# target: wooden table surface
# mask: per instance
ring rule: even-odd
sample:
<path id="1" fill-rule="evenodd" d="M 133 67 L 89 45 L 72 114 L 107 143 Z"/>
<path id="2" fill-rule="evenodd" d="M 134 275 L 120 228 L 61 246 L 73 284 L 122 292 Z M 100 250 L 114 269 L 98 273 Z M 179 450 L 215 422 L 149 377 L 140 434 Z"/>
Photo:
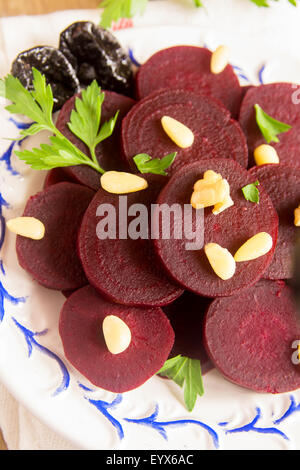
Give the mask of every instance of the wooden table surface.
<path id="1" fill-rule="evenodd" d="M 97 8 L 101 0 L 0 0 L 0 16 L 12 16 L 24 14 L 29 15 L 49 13 L 57 10 Z M 0 428 L 0 450 L 8 450 L 3 439 Z"/>
<path id="2" fill-rule="evenodd" d="M 97 8 L 101 0 L 0 0 L 0 16 L 9 16 L 25 14 L 31 15 L 36 14 L 42 14 L 52 12 L 57 10 L 72 9 L 81 9 Z"/>

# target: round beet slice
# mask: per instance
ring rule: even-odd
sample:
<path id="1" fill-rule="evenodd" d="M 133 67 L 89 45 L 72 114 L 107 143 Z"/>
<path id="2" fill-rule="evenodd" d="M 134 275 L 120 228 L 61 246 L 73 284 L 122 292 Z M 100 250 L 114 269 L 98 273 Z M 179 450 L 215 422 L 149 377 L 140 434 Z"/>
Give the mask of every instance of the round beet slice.
<path id="1" fill-rule="evenodd" d="M 168 208 L 177 203 L 184 214 L 184 204 L 190 206 L 190 200 L 195 182 L 202 178 L 205 170 L 212 170 L 222 175 L 228 182 L 230 186 L 230 194 L 235 204 L 217 215 L 212 214 L 212 207 L 206 208 L 204 212 L 204 245 L 211 242 L 217 243 L 230 251 L 233 255 L 243 243 L 256 234 L 263 231 L 269 233 L 273 239 L 273 248 L 265 255 L 254 260 L 237 264 L 235 273 L 233 277 L 225 281 L 219 278 L 211 268 L 203 249 L 191 250 L 186 249 L 187 239 L 183 230 L 183 237 L 175 240 L 174 231 L 174 224 L 183 226 L 183 219 L 180 213 L 178 219 L 172 220 L 170 239 L 163 239 L 162 232 L 162 223 L 157 229 L 159 234 L 158 239 L 154 241 L 157 252 L 170 275 L 181 285 L 199 295 L 210 297 L 228 296 L 255 283 L 263 274 L 270 264 L 276 244 L 278 228 L 278 217 L 271 200 L 264 189 L 260 187 L 260 203 L 256 204 L 248 201 L 244 198 L 241 188 L 248 184 L 253 182 L 253 177 L 243 168 L 233 160 L 219 159 L 204 160 L 188 165 L 177 172 L 170 180 L 161 192 L 157 200 L 157 204 L 167 204 Z M 193 209 L 193 232 L 196 228 L 196 210 Z"/>
<path id="2" fill-rule="evenodd" d="M 253 176 L 253 180 L 258 180 L 264 187 L 267 191 L 279 216 L 279 226 L 277 243 L 273 259 L 268 269 L 264 274 L 264 277 L 270 279 L 287 279 L 293 277 L 293 258 L 296 239 L 296 235 L 299 229 L 294 225 L 294 211 L 298 206 L 300 202 L 300 168 L 294 168 L 279 164 L 269 164 L 267 165 L 253 167 L 250 172 Z"/>
<path id="3" fill-rule="evenodd" d="M 156 53 L 147 61 L 140 68 L 137 75 L 137 91 L 140 98 L 147 96 L 153 92 L 166 88 L 183 88 L 188 91 L 199 92 L 215 98 L 222 102 L 226 108 L 230 110 L 232 116 L 236 117 L 238 113 L 241 99 L 241 89 L 238 79 L 233 70 L 232 66 L 228 65 L 221 74 L 214 74 L 210 72 L 211 53 L 208 49 L 194 46 L 176 46 L 170 48 L 164 49 Z"/>
<path id="4" fill-rule="evenodd" d="M 49 170 L 45 179 L 44 184 L 44 188 L 46 188 L 55 184 L 62 182 L 75 182 L 65 170 L 64 168 L 55 168 L 50 170 Z"/>
<path id="5" fill-rule="evenodd" d="M 156 158 L 160 158 L 172 152 L 178 152 L 175 160 L 171 167 L 167 170 L 170 175 L 184 165 L 203 158 L 231 158 L 239 162 L 242 166 L 247 167 L 248 153 L 245 136 L 237 122 L 230 118 L 229 112 L 210 97 L 198 95 L 184 90 L 165 90 L 151 95 L 135 105 L 123 120 L 122 127 L 122 138 L 124 154 L 135 172 L 136 168 L 132 158 L 139 153 L 146 153 Z M 182 149 L 171 140 L 162 128 L 161 119 L 165 115 L 174 118 L 184 124 L 191 129 L 194 135 L 194 142 L 190 148 Z"/>
<path id="6" fill-rule="evenodd" d="M 300 387 L 300 365 L 292 364 L 293 342 L 300 339 L 300 325 L 291 289 L 282 281 L 261 280 L 254 286 L 232 297 L 214 300 L 208 310 L 205 321 L 204 333 L 206 347 L 209 355 L 214 364 L 226 378 L 239 385 L 258 392 L 275 393 L 287 392 Z"/>
<path id="7" fill-rule="evenodd" d="M 120 139 L 121 123 L 123 118 L 135 103 L 132 99 L 114 92 L 105 91 L 105 98 L 102 105 L 101 112 L 101 121 L 100 125 L 112 118 L 119 109 L 119 114 L 112 136 L 100 143 L 96 149 L 96 155 L 100 165 L 105 170 L 116 170 L 120 171 L 128 169 L 121 157 L 121 146 Z M 75 106 L 76 97 L 81 95 L 75 95 L 66 102 L 59 114 L 56 126 L 63 134 L 85 154 L 90 155 L 87 146 L 71 132 L 67 124 L 70 120 L 71 113 Z M 79 165 L 64 168 L 67 174 L 78 182 L 95 190 L 99 189 L 100 185 L 99 173 L 85 165 Z"/>
<path id="8" fill-rule="evenodd" d="M 211 302 L 210 299 L 196 295 L 186 290 L 181 296 L 169 305 L 164 307 L 163 310 L 169 319 L 175 334 L 175 341 L 169 357 L 174 357 L 180 354 L 187 357 L 200 360 L 202 373 L 203 375 L 214 367 L 207 354 L 203 342 L 203 326 L 205 313 Z"/>
<path id="9" fill-rule="evenodd" d="M 136 388 L 141 385 L 158 371 L 166 360 L 174 342 L 174 333 L 168 319 L 160 308 L 146 308 L 128 307 L 111 303 L 103 299 L 91 285 L 78 290 L 69 297 L 63 306 L 60 317 L 59 330 L 66 356 L 73 366 L 95 385 L 111 392 L 122 393 Z M 122 319 L 127 325 L 131 332 L 131 342 L 128 348 L 120 354 L 113 354 L 109 352 L 106 346 L 102 331 L 102 323 L 107 315 L 114 315 Z"/>
<path id="10" fill-rule="evenodd" d="M 77 254 L 77 234 L 83 215 L 95 193 L 90 189 L 74 183 L 62 182 L 51 186 L 29 199 L 23 215 L 38 218 L 45 226 L 45 237 L 40 240 L 34 240 L 17 235 L 16 247 L 19 263 L 36 281 L 48 288 L 58 290 L 68 290 L 78 288 L 88 283 Z"/>
<path id="11" fill-rule="evenodd" d="M 253 152 L 255 148 L 261 144 L 266 143 L 256 122 L 254 105 L 259 104 L 264 111 L 273 118 L 292 126 L 290 130 L 284 133 L 278 134 L 279 142 L 277 143 L 271 142 L 270 145 L 274 146 L 279 156 L 280 162 L 294 167 L 300 167 L 300 155 L 299 151 L 300 139 L 300 116 L 297 105 L 293 103 L 292 96 L 297 90 L 298 86 L 288 83 L 273 83 L 250 88 L 247 92 L 243 100 L 240 111 L 239 121 L 243 130 L 246 135 L 249 149 L 249 165 L 254 166 Z"/>
<path id="12" fill-rule="evenodd" d="M 134 204 L 144 205 L 145 209 L 150 208 L 150 204 L 155 201 L 162 186 L 166 181 L 165 177 L 157 175 L 148 175 L 149 187 L 145 190 L 122 196 L 111 194 L 101 189 L 96 194 L 85 214 L 79 234 L 79 253 L 83 267 L 89 282 L 103 294 L 113 301 L 126 305 L 145 306 L 161 306 L 170 303 L 182 293 L 182 289 L 168 278 L 154 252 L 153 245 L 149 239 L 132 239 L 127 236 L 127 231 L 135 217 L 128 217 L 128 226 L 125 219 L 120 223 L 118 218 L 126 216 L 127 212 Z M 98 224 L 104 218 L 96 215 L 97 209 L 109 205 L 116 215 L 116 230 L 113 238 L 99 239 L 96 232 Z M 147 230 L 149 236 L 148 219 L 146 218 Z"/>

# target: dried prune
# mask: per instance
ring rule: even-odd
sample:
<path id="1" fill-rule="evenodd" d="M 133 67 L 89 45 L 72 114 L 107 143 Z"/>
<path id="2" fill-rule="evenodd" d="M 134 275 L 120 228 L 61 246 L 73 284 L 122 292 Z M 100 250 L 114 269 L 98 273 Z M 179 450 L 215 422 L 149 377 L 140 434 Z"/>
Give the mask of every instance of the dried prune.
<path id="1" fill-rule="evenodd" d="M 103 89 L 131 96 L 133 88 L 133 77 L 131 61 L 128 55 L 121 46 L 115 37 L 108 31 L 90 22 L 76 22 L 63 31 L 60 36 L 59 48 L 73 66 L 82 85 L 88 85 L 92 80 L 96 79 L 99 84 Z"/>
<path id="2" fill-rule="evenodd" d="M 74 69 L 70 63 L 61 51 L 53 47 L 47 46 L 39 46 L 20 53 L 14 61 L 12 65 L 11 73 L 20 80 L 24 87 L 29 90 L 33 90 L 33 78 L 32 67 L 38 69 L 41 73 L 45 75 L 47 83 L 51 85 L 54 101 L 54 111 L 60 109 L 67 100 L 80 90 L 79 82 Z"/>

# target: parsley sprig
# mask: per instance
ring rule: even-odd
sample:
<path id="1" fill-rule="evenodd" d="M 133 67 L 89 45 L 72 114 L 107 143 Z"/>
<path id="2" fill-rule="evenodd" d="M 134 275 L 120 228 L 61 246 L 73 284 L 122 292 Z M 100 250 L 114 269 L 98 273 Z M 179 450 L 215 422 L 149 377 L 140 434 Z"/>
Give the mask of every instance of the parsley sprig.
<path id="1" fill-rule="evenodd" d="M 34 122 L 29 128 L 20 131 L 20 138 L 34 135 L 44 130 L 50 131 L 53 135 L 49 138 L 50 144 L 41 144 L 39 148 L 34 148 L 30 150 L 15 151 L 16 155 L 34 169 L 41 170 L 48 170 L 54 168 L 85 164 L 102 174 L 106 171 L 100 167 L 95 154 L 95 149 L 98 144 L 112 134 L 119 113 L 102 125 L 99 130 L 101 115 L 101 107 L 105 96 L 95 80 L 87 89 L 82 91 L 82 97 L 76 99 L 75 108 L 71 114 L 69 128 L 75 135 L 87 145 L 91 154 L 91 158 L 79 149 L 60 132 L 53 122 L 53 96 L 51 86 L 46 84 L 46 79 L 37 69 L 33 68 L 33 90 L 29 91 L 22 85 L 19 79 L 9 74 L 6 78 L 0 80 L 0 96 L 4 97 L 13 102 L 5 108 L 13 114 L 23 114 Z"/>
<path id="2" fill-rule="evenodd" d="M 117 21 L 121 18 L 131 18 L 138 14 L 142 15 L 147 7 L 148 0 L 102 0 L 99 6 L 103 11 L 101 16 L 100 25 L 105 28 L 111 27 L 112 23 Z M 202 0 L 193 0 L 196 7 L 202 7 Z"/>
<path id="3" fill-rule="evenodd" d="M 203 396 L 204 392 L 201 369 L 200 361 L 179 355 L 175 357 L 167 360 L 163 366 L 157 373 L 158 374 L 165 376 L 172 380 L 181 387 L 184 387 L 184 400 L 188 411 L 192 411 L 195 405 L 198 395 Z"/>
<path id="4" fill-rule="evenodd" d="M 166 176 L 167 174 L 165 170 L 171 166 L 176 156 L 177 152 L 175 152 L 167 155 L 160 159 L 158 158 L 153 159 L 150 155 L 144 153 L 136 155 L 133 159 L 140 173 L 150 173 L 155 174 L 162 175 Z"/>
<path id="5" fill-rule="evenodd" d="M 290 125 L 282 122 L 275 119 L 269 115 L 257 104 L 254 105 L 255 110 L 256 120 L 258 126 L 261 132 L 267 143 L 274 142 L 279 142 L 278 134 L 286 132 L 291 129 Z"/>
<path id="6" fill-rule="evenodd" d="M 105 28 L 111 28 L 112 22 L 116 22 L 121 18 L 131 18 L 138 14 L 143 14 L 147 5 L 148 0 L 102 0 L 99 6 L 103 11 L 101 16 L 100 25 Z M 269 0 L 249 0 L 255 4 L 259 7 L 270 7 Z M 192 0 L 196 7 L 204 7 L 203 2 L 200 0 Z M 291 5 L 297 6 L 296 0 L 288 0 Z"/>
<path id="7" fill-rule="evenodd" d="M 259 204 L 259 189 L 256 187 L 260 185 L 259 181 L 254 181 L 256 182 L 247 185 L 241 188 L 241 189 L 246 200 L 255 203 Z"/>

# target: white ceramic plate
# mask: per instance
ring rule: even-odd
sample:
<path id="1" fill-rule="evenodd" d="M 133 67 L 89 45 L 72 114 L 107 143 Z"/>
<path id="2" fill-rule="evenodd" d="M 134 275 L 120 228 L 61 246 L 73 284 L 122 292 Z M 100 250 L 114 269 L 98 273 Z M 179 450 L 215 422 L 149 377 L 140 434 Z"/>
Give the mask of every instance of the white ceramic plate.
<path id="1" fill-rule="evenodd" d="M 97 449 L 267 449 L 300 448 L 299 424 L 300 420 L 300 391 L 277 395 L 258 394 L 231 384 L 214 369 L 204 377 L 205 396 L 199 399 L 193 412 L 189 414 L 184 405 L 182 390 L 173 382 L 154 377 L 138 389 L 119 396 L 94 387 L 68 363 L 64 356 L 58 332 L 58 318 L 64 299 L 62 295 L 39 286 L 18 265 L 15 250 L 15 236 L 6 232 L 0 256 L 0 379 L 17 399 L 42 421 L 80 448 Z M 300 81 L 300 63 L 296 56 L 296 46 L 291 40 L 299 44 L 299 30 L 300 8 L 292 10 L 277 4 L 267 17 L 265 9 L 258 9 L 252 4 L 238 0 L 211 0 L 206 12 L 192 9 L 189 5 L 178 6 L 178 2 L 157 2 L 150 4 L 145 18 L 136 20 L 135 27 L 115 32 L 122 44 L 131 49 L 137 61 L 142 62 L 155 51 L 173 44 L 205 45 L 212 49 L 222 42 L 228 44 L 232 51 L 232 61 L 243 84 L 283 80 Z M 20 50 L 39 44 L 56 44 L 59 31 L 74 21 L 85 19 L 97 20 L 99 12 L 85 11 L 59 13 L 43 17 L 2 20 L 6 59 L 3 70 Z M 4 229 L 4 219 L 21 215 L 27 198 L 42 187 L 45 173 L 32 171 L 8 151 L 9 142 L 2 140 L 0 144 L 0 240 Z M 14 123 L 2 106 L 0 113 L 1 136 L 16 137 L 21 118 L 16 118 Z M 24 37 L 21 43 L 14 43 L 12 25 L 16 26 L 18 21 Z M 273 33 L 280 20 L 283 24 L 280 36 Z M 21 145 L 32 146 L 34 139 L 29 139 Z"/>

